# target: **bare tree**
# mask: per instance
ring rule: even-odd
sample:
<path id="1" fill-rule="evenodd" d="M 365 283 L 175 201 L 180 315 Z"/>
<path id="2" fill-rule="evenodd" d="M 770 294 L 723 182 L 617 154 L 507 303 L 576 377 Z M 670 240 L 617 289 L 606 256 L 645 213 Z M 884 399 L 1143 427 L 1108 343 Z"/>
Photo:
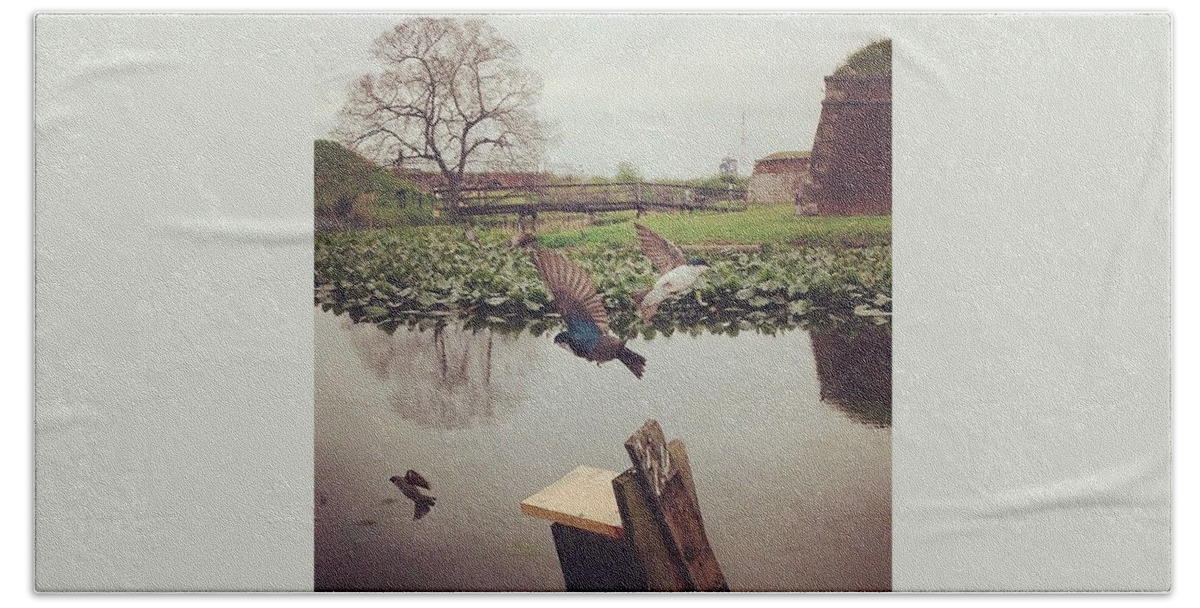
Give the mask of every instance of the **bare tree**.
<path id="1" fill-rule="evenodd" d="M 531 108 L 540 96 L 541 84 L 537 76 L 519 66 L 517 49 L 484 21 L 425 17 L 406 20 L 376 39 L 371 53 L 382 65 L 382 73 L 364 75 L 351 85 L 349 99 L 343 107 L 336 136 L 359 152 L 388 166 L 434 169 L 444 176 L 451 208 L 456 210 L 468 166 L 521 166 L 534 160 L 546 138 L 546 126 L 535 117 Z"/>

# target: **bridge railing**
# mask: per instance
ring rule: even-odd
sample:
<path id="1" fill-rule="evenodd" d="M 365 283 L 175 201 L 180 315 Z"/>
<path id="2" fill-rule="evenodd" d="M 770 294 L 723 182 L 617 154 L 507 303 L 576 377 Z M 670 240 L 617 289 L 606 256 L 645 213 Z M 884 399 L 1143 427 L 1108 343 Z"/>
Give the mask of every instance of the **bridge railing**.
<path id="1" fill-rule="evenodd" d="M 544 205 L 552 207 L 576 206 L 587 207 L 591 213 L 611 205 L 616 210 L 623 209 L 664 207 L 669 208 L 707 208 L 718 204 L 745 205 L 747 190 L 730 186 L 724 188 L 642 182 L 617 182 L 613 183 L 549 184 L 514 186 L 465 187 L 460 189 L 460 207 L 471 207 L 498 205 Z M 443 188 L 434 190 L 439 199 L 445 199 L 447 190 Z"/>

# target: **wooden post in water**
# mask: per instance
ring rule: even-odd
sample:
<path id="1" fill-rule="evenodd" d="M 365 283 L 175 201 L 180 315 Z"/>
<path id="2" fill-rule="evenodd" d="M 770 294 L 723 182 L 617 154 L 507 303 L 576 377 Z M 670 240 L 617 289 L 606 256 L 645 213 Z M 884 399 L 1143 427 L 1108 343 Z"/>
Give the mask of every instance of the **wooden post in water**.
<path id="1" fill-rule="evenodd" d="M 581 466 L 521 503 L 522 513 L 554 522 L 551 527 L 568 591 L 624 590 L 673 591 L 729 591 L 726 581 L 706 537 L 688 457 L 682 440 L 667 442 L 657 421 L 649 420 L 624 443 L 634 466 L 621 474 Z"/>
<path id="2" fill-rule="evenodd" d="M 635 549 L 646 548 L 645 561 L 661 560 L 664 553 L 669 556 L 670 567 L 646 568 L 651 572 L 670 571 L 671 585 L 678 585 L 682 578 L 683 589 L 676 587 L 671 590 L 725 591 L 729 589 L 706 535 L 684 442 L 676 440 L 668 444 L 657 420 L 650 419 L 624 443 L 634 466 L 636 487 L 629 487 L 626 481 L 618 491 L 618 507 L 622 509 L 623 523 L 632 537 Z M 648 512 L 652 518 L 634 516 L 637 511 Z"/>

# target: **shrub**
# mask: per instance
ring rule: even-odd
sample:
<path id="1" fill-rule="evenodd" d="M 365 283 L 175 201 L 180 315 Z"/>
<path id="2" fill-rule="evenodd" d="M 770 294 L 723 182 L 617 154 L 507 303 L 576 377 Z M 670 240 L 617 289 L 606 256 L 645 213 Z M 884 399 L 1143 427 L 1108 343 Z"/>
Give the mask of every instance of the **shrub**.
<path id="1" fill-rule="evenodd" d="M 413 225 L 429 223 L 432 218 L 432 199 L 409 182 L 390 173 L 338 143 L 327 140 L 316 140 L 314 147 L 314 211 L 319 216 L 332 216 L 360 225 Z"/>
<path id="2" fill-rule="evenodd" d="M 892 42 L 889 38 L 873 42 L 850 55 L 843 64 L 835 73 L 843 74 L 851 70 L 858 75 L 891 75 L 892 54 Z"/>

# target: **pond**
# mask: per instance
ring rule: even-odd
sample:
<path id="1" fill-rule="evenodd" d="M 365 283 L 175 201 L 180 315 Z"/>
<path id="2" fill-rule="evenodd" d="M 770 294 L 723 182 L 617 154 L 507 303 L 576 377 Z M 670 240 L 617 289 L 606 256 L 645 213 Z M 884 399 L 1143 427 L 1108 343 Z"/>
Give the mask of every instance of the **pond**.
<path id="1" fill-rule="evenodd" d="M 549 338 L 456 328 L 383 330 L 317 309 L 315 313 L 315 582 L 317 590 L 563 590 L 563 581 L 548 522 L 522 515 L 518 503 L 581 464 L 620 472 L 631 466 L 622 443 L 649 418 L 658 419 L 668 437 L 685 440 L 709 540 L 732 590 L 888 590 L 891 578 L 890 326 L 868 326 L 850 333 L 786 331 L 770 336 L 746 331 L 735 337 L 708 333 L 632 340 L 628 345 L 648 359 L 644 380 L 638 381 L 616 360 L 598 368 L 555 346 Z M 438 502 L 429 515 L 414 522 L 412 504 L 387 480 L 411 467 L 429 479 Z"/>

